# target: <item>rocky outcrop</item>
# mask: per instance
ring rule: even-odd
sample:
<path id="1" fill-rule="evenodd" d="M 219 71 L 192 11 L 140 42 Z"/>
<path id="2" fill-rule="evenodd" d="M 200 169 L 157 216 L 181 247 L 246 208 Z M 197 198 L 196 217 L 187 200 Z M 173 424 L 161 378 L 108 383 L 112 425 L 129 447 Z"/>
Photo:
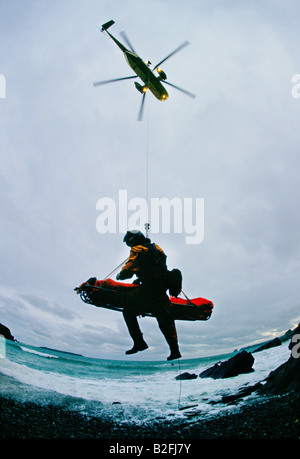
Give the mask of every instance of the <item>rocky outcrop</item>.
<path id="1" fill-rule="evenodd" d="M 294 358 L 291 354 L 291 356 L 286 362 L 270 373 L 266 379 L 266 383 L 262 387 L 259 392 L 265 394 L 281 394 L 293 391 L 300 392 L 300 358 Z"/>
<path id="2" fill-rule="evenodd" d="M 296 342 L 294 338 L 292 338 L 296 335 L 300 335 L 300 322 L 297 327 L 293 330 L 293 332 L 289 346 L 290 351 L 295 346 Z"/>
<path id="3" fill-rule="evenodd" d="M 225 403 L 230 403 L 234 402 L 239 399 L 249 395 L 253 392 L 257 391 L 258 389 L 262 387 L 262 383 L 259 382 L 251 386 L 246 386 L 241 388 L 236 394 L 225 396 L 222 397 L 222 402 Z"/>
<path id="4" fill-rule="evenodd" d="M 236 376 L 240 374 L 253 372 L 255 370 L 252 368 L 254 361 L 252 354 L 246 351 L 242 351 L 237 354 L 228 360 L 221 363 L 217 363 L 212 367 L 199 374 L 200 378 L 205 378 L 209 377 L 215 379 L 232 377 Z"/>
<path id="5" fill-rule="evenodd" d="M 186 372 L 184 373 L 183 373 L 175 377 L 176 380 L 187 380 L 199 378 L 198 377 L 196 374 Z"/>
<path id="6" fill-rule="evenodd" d="M 293 336 L 289 345 L 289 349 L 292 351 L 291 355 L 287 361 L 269 374 L 265 381 L 266 381 L 262 388 L 258 391 L 261 393 L 268 394 L 281 394 L 291 392 L 291 391 L 300 392 L 300 327 L 298 326 L 295 330 Z"/>
<path id="7" fill-rule="evenodd" d="M 287 336 L 291 337 L 289 348 L 291 351 L 291 355 L 287 361 L 269 374 L 266 379 L 255 384 L 242 387 L 236 394 L 231 394 L 223 396 L 221 402 L 224 403 L 233 403 L 255 392 L 260 395 L 268 396 L 277 395 L 296 394 L 300 394 L 300 324 L 293 331 L 292 337 L 290 334 L 290 329 L 280 340 L 280 344 L 278 344 L 278 341 L 272 340 L 273 346 L 264 347 L 264 349 L 280 345 L 285 340 Z M 254 362 L 254 358 L 251 353 L 243 350 L 225 362 L 218 363 L 202 372 L 198 377 L 203 378 L 210 377 L 214 379 L 232 377 L 242 373 L 248 373 L 254 371 L 252 367 Z M 186 372 L 176 377 L 176 379 L 194 379 L 198 376 Z"/>
<path id="8" fill-rule="evenodd" d="M 269 341 L 265 343 L 261 346 L 253 351 L 253 353 L 258 352 L 271 348 L 278 346 L 280 346 L 282 343 L 281 339 L 277 337 L 272 340 Z"/>
<path id="9" fill-rule="evenodd" d="M 239 399 L 249 395 L 253 392 L 263 395 L 284 395 L 293 392 L 297 394 L 300 392 L 300 323 L 297 328 L 293 332 L 289 346 L 291 351 L 291 355 L 287 361 L 271 372 L 265 380 L 251 386 L 241 388 L 236 394 L 225 396 L 221 399 L 223 403 L 233 403 Z"/>
<path id="10" fill-rule="evenodd" d="M 284 333 L 285 334 L 279 337 L 281 341 L 282 342 L 286 341 L 291 339 L 291 338 L 295 332 L 295 329 L 292 330 L 290 329 L 288 330 Z M 299 334 L 299 331 L 298 332 Z"/>
<path id="11" fill-rule="evenodd" d="M 0 335 L 4 336 L 7 340 L 16 341 L 15 339 L 11 333 L 9 329 L 9 328 L 2 324 L 0 324 Z"/>

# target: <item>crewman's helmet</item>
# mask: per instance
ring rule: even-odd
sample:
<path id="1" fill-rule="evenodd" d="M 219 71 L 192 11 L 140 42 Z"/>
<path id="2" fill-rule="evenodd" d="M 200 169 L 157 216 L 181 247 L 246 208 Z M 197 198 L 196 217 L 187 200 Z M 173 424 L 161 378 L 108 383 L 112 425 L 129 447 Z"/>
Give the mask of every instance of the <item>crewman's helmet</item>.
<path id="1" fill-rule="evenodd" d="M 130 230 L 132 231 L 127 231 L 127 232 L 124 237 L 123 242 L 124 242 L 130 247 L 141 244 L 143 241 L 144 243 L 146 239 L 144 235 L 141 231 L 137 230 Z"/>

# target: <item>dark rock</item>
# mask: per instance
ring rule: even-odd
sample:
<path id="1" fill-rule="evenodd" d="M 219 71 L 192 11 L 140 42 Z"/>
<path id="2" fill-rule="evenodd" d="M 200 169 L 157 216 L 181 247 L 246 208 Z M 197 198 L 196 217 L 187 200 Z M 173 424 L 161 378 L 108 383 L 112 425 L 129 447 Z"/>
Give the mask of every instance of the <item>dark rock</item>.
<path id="1" fill-rule="evenodd" d="M 0 335 L 4 336 L 7 340 L 15 341 L 15 339 L 12 335 L 8 327 L 7 327 L 2 324 L 0 324 Z"/>
<path id="2" fill-rule="evenodd" d="M 258 389 L 262 387 L 262 385 L 260 382 L 250 386 L 241 388 L 237 394 L 226 396 L 222 397 L 222 402 L 225 403 L 230 403 L 244 397 L 249 395 L 253 392 L 258 390 Z"/>
<path id="3" fill-rule="evenodd" d="M 253 353 L 258 352 L 274 347 L 278 346 L 282 344 L 282 342 L 280 338 L 277 337 L 265 343 L 261 346 L 253 351 Z"/>
<path id="4" fill-rule="evenodd" d="M 215 378 L 215 375 L 217 375 L 220 369 L 220 364 L 216 363 L 214 366 L 207 369 L 200 373 L 199 376 L 201 378 L 211 377 L 215 379 L 223 376 L 216 376 Z"/>
<path id="5" fill-rule="evenodd" d="M 183 373 L 175 377 L 177 378 L 174 379 L 179 380 L 185 380 L 196 379 L 198 376 L 195 374 L 193 374 L 186 372 L 184 373 Z"/>
<path id="6" fill-rule="evenodd" d="M 252 368 L 254 361 L 252 354 L 246 351 L 242 351 L 237 354 L 228 360 L 219 364 L 217 363 L 212 367 L 199 374 L 200 378 L 210 377 L 214 379 L 222 378 L 226 378 L 236 376 L 240 374 L 254 372 L 253 368 Z"/>
<path id="7" fill-rule="evenodd" d="M 270 373 L 268 377 L 266 378 L 265 383 L 259 391 L 264 394 L 282 394 L 294 391 L 298 393 L 300 392 L 300 349 L 296 348 L 298 352 L 292 351 L 290 358 L 284 363 L 276 369 Z M 296 345 L 299 346 L 299 343 Z"/>
<path id="8" fill-rule="evenodd" d="M 293 335 L 295 330 L 292 330 L 290 329 L 286 331 L 280 338 L 281 342 L 283 342 L 289 340 L 290 340 Z"/>

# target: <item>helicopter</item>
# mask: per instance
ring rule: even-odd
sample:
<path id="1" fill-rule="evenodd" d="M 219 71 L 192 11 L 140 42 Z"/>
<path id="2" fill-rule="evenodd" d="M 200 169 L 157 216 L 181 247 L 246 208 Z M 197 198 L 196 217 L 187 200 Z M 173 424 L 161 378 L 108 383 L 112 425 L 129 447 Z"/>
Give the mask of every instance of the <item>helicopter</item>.
<path id="1" fill-rule="evenodd" d="M 143 95 L 138 117 L 138 121 L 142 121 L 145 98 L 148 88 L 151 92 L 158 100 L 163 101 L 167 100 L 169 96 L 166 89 L 162 83 L 169 85 L 182 92 L 191 98 L 195 98 L 196 95 L 171 83 L 166 81 L 167 77 L 166 73 L 160 68 L 161 64 L 188 45 L 189 45 L 189 41 L 184 42 L 151 69 L 151 61 L 143 61 L 139 55 L 134 50 L 127 36 L 123 30 L 120 34 L 128 46 L 128 49 L 107 30 L 116 22 L 110 20 L 101 26 L 101 32 L 106 32 L 110 38 L 114 41 L 124 54 L 126 61 L 135 73 L 135 75 L 131 76 L 107 80 L 92 83 L 94 87 L 106 84 L 123 80 L 139 78 L 142 80 L 143 84 L 135 82 L 136 89 Z M 158 77 L 154 72 L 156 69 Z"/>

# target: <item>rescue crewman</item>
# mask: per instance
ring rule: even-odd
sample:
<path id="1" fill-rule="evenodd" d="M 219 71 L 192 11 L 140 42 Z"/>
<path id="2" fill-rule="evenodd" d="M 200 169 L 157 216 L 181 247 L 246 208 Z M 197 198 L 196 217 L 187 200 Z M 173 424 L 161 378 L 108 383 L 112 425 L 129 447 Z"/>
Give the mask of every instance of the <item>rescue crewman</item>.
<path id="1" fill-rule="evenodd" d="M 148 346 L 144 339 L 137 320 L 137 316 L 142 315 L 146 312 L 150 312 L 156 317 L 159 327 L 165 338 L 170 348 L 170 355 L 167 360 L 179 359 L 181 356 L 178 345 L 177 333 L 174 320 L 172 316 L 169 298 L 166 293 L 168 286 L 168 272 L 166 262 L 166 255 L 158 245 L 151 243 L 150 239 L 145 237 L 142 232 L 135 230 L 127 231 L 123 241 L 131 248 L 129 258 L 125 265 L 117 276 L 117 280 L 130 279 L 134 274 L 138 277 L 133 283 L 139 285 L 138 289 L 131 288 L 124 305 L 123 316 L 128 329 L 129 333 L 133 340 L 133 347 L 125 353 L 128 354 L 133 354 L 148 348 Z"/>

